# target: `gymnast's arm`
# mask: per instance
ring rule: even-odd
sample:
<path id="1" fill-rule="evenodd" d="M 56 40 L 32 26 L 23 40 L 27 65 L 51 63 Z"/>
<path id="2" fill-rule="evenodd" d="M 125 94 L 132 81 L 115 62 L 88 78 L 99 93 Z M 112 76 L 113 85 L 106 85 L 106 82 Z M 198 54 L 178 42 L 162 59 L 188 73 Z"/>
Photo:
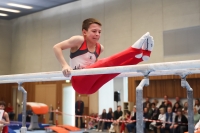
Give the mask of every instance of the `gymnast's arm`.
<path id="1" fill-rule="evenodd" d="M 10 122 L 9 117 L 7 112 L 5 112 L 4 117 L 5 117 L 5 121 L 0 121 L 1 124 L 6 124 L 4 125 L 10 124 Z"/>
<path id="2" fill-rule="evenodd" d="M 62 69 L 64 76 L 68 77 L 70 75 L 70 71 L 72 70 L 71 68 L 66 61 L 63 55 L 62 50 L 69 49 L 71 50 L 78 49 L 84 40 L 83 36 L 74 36 L 70 38 L 69 39 L 59 43 L 55 45 L 54 45 L 53 49 L 56 56 L 56 57 L 60 63 L 62 67 Z"/>
<path id="3" fill-rule="evenodd" d="M 101 48 L 100 55 L 104 50 L 104 46 L 100 44 Z M 96 63 L 99 59 L 98 57 L 96 60 Z"/>

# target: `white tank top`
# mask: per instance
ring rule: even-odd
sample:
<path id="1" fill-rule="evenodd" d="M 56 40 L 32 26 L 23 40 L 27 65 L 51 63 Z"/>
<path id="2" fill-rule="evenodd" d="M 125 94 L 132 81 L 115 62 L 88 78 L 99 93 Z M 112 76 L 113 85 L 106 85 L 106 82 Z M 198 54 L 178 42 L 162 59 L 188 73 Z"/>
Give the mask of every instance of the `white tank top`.
<path id="1" fill-rule="evenodd" d="M 91 52 L 88 50 L 86 41 L 84 41 L 80 48 L 75 52 L 74 53 L 70 53 L 70 64 L 71 68 L 75 70 L 76 69 L 82 69 L 90 65 L 95 63 L 97 59 L 100 54 L 101 50 L 101 46 L 98 42 L 96 45 L 96 49 L 95 52 Z"/>

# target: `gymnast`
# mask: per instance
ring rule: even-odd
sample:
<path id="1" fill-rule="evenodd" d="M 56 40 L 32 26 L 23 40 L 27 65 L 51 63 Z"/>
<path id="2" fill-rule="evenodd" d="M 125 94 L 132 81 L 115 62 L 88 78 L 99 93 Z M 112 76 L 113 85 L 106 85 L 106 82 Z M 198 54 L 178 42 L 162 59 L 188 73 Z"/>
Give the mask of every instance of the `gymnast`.
<path id="1" fill-rule="evenodd" d="M 0 132 L 3 133 L 8 133 L 8 126 L 5 125 L 11 124 L 10 123 L 9 116 L 7 112 L 4 111 L 2 117 L 1 119 L 0 117 Z M 6 105 L 4 101 L 0 101 L 0 110 L 4 110 Z"/>
<path id="2" fill-rule="evenodd" d="M 101 33 L 101 28 L 102 24 L 97 20 L 93 18 L 89 18 L 84 20 L 82 24 L 82 36 L 77 35 L 70 38 L 57 44 L 53 48 L 55 54 L 62 67 L 62 71 L 65 77 L 70 77 L 71 70 L 82 69 L 96 68 L 105 67 L 122 66 L 127 65 L 134 65 L 140 63 L 138 62 L 147 61 L 150 57 L 151 51 L 153 50 L 154 42 L 153 38 L 148 32 L 145 34 L 130 47 L 127 49 L 119 53 L 103 59 L 98 60 L 99 55 L 103 52 L 104 48 L 98 41 L 99 41 Z M 91 94 L 96 92 L 102 86 L 107 82 L 117 76 L 119 73 L 114 74 L 104 74 L 92 75 L 76 76 L 72 76 L 71 80 L 73 88 L 75 89 L 75 91 L 81 94 Z M 66 61 L 63 55 L 62 50 L 66 49 L 70 49 L 70 66 Z"/>

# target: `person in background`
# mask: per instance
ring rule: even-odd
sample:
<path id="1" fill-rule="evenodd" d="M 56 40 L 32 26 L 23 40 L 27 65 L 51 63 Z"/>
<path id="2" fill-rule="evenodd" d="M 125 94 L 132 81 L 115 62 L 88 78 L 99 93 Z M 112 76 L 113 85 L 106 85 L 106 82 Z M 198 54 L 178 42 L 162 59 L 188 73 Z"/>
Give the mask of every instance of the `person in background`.
<path id="1" fill-rule="evenodd" d="M 176 101 L 173 106 L 174 107 L 177 102 L 181 107 L 182 109 L 183 107 L 183 105 L 179 97 L 177 96 L 175 99 Z"/>
<path id="2" fill-rule="evenodd" d="M 104 108 L 100 118 L 101 120 L 101 121 L 98 121 L 98 124 L 96 132 L 97 131 L 102 132 L 104 128 L 105 125 L 103 124 L 106 122 L 102 121 L 102 120 L 106 120 L 107 118 L 106 108 L 105 110 Z"/>
<path id="3" fill-rule="evenodd" d="M 196 107 L 193 108 L 194 114 L 194 124 L 196 124 L 200 119 L 200 113 L 199 115 Z"/>
<path id="4" fill-rule="evenodd" d="M 182 109 L 184 115 L 188 118 L 188 102 L 185 102 Z"/>
<path id="5" fill-rule="evenodd" d="M 84 109 L 84 103 L 81 99 L 81 98 L 80 94 L 77 98 L 77 100 L 75 104 L 75 114 L 81 116 L 83 115 Z M 80 118 L 80 126 L 82 129 L 83 122 L 82 117 L 76 117 L 76 127 L 78 127 L 78 118 Z"/>
<path id="6" fill-rule="evenodd" d="M 131 117 L 133 117 L 136 113 L 136 106 L 134 105 L 132 110 L 131 113 Z"/>
<path id="7" fill-rule="evenodd" d="M 153 99 L 153 102 L 151 103 L 155 103 L 155 107 L 158 108 L 159 108 L 159 104 L 157 103 L 159 103 L 157 99 Z"/>
<path id="8" fill-rule="evenodd" d="M 160 129 L 162 125 L 163 127 L 164 125 L 164 123 L 166 119 L 165 109 L 163 108 L 161 108 L 159 109 L 160 113 L 157 120 L 160 122 L 153 121 L 150 125 L 150 129 L 153 129 L 154 131 L 154 133 L 157 133 L 157 129 Z"/>
<path id="9" fill-rule="evenodd" d="M 9 116 L 7 112 L 5 110 L 3 113 L 3 115 L 0 121 L 0 129 L 1 133 L 8 133 L 8 126 L 5 125 L 10 124 Z M 6 103 L 4 101 L 0 101 L 0 110 L 4 110 L 5 109 Z"/>
<path id="10" fill-rule="evenodd" d="M 178 110 L 182 108 L 180 104 L 177 102 L 176 104 L 175 102 L 174 108 L 173 106 L 172 112 L 177 113 Z"/>
<path id="11" fill-rule="evenodd" d="M 113 120 L 114 116 L 114 114 L 111 107 L 110 109 L 109 107 L 109 110 L 107 114 L 107 119 L 109 120 Z M 106 122 L 106 128 L 108 128 L 108 130 L 111 126 L 112 122 Z"/>
<path id="12" fill-rule="evenodd" d="M 164 95 L 164 101 L 163 101 L 164 103 L 167 99 L 167 103 L 172 107 L 172 105 L 171 101 L 168 100 L 168 96 L 166 95 Z"/>
<path id="13" fill-rule="evenodd" d="M 151 105 L 149 104 L 151 104 L 149 100 L 149 97 L 146 97 L 145 100 L 145 102 L 143 102 L 143 108 L 147 107 L 147 104 Z"/>
<path id="14" fill-rule="evenodd" d="M 134 113 L 135 114 L 131 116 L 131 121 L 127 122 L 126 127 L 128 131 L 128 133 L 132 133 L 134 129 L 135 133 L 136 131 L 136 106 L 134 106 L 134 111 L 135 109 Z"/>
<path id="15" fill-rule="evenodd" d="M 194 108 L 195 106 L 198 112 L 200 109 L 200 103 L 199 99 L 195 99 L 195 101 Z"/>
<path id="16" fill-rule="evenodd" d="M 124 119 L 124 121 L 130 121 L 131 118 L 130 111 L 126 111 Z M 125 131 L 125 124 L 126 126 L 127 122 L 122 122 L 121 124 L 120 133 L 124 133 Z"/>
<path id="17" fill-rule="evenodd" d="M 175 118 L 175 123 L 173 127 L 174 131 L 174 133 L 183 133 L 187 131 L 188 131 L 188 124 L 187 126 L 188 122 L 188 121 L 186 117 L 182 114 L 182 111 L 183 110 L 179 109 L 177 110 L 177 114 Z"/>
<path id="18" fill-rule="evenodd" d="M 175 119 L 176 114 L 172 112 L 172 107 L 168 107 L 167 110 L 166 117 L 165 121 L 166 123 L 162 125 L 160 129 L 160 133 L 165 133 L 165 130 L 167 130 L 171 133 L 173 133 L 173 127 Z"/>
<path id="19" fill-rule="evenodd" d="M 9 102 L 7 106 L 5 109 L 5 110 L 9 115 L 9 113 L 13 113 L 13 108 Z"/>
<path id="20" fill-rule="evenodd" d="M 164 103 L 163 101 L 159 108 L 164 108 L 165 110 L 165 112 L 167 112 L 167 108 L 170 107 L 171 107 L 171 106 L 167 100 L 164 100 Z"/>
<path id="21" fill-rule="evenodd" d="M 119 125 L 119 121 L 121 118 L 123 114 L 123 112 L 121 110 L 121 106 L 117 106 L 117 110 L 115 111 L 114 112 L 114 120 L 115 120 L 111 125 L 110 130 L 109 128 L 109 132 L 115 132 L 115 128 L 114 130 L 115 126 L 118 126 Z"/>

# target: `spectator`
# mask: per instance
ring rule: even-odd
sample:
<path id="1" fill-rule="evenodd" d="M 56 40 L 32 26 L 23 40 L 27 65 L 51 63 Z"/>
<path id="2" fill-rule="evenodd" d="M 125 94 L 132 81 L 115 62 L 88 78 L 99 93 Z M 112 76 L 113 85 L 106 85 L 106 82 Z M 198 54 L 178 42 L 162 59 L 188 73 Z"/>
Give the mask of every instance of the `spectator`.
<path id="1" fill-rule="evenodd" d="M 179 109 L 181 109 L 181 105 L 177 102 L 176 102 L 172 110 L 175 114 Z"/>
<path id="2" fill-rule="evenodd" d="M 136 106 L 133 106 L 133 108 L 131 112 L 131 117 L 135 115 L 136 111 Z"/>
<path id="3" fill-rule="evenodd" d="M 167 100 L 164 100 L 164 102 L 162 102 L 161 106 L 158 108 L 164 108 L 165 110 L 165 112 L 167 112 L 167 108 L 170 107 L 171 107 L 171 106 Z"/>
<path id="4" fill-rule="evenodd" d="M 9 117 L 10 120 L 14 120 L 14 117 L 15 115 L 13 111 L 13 108 L 9 102 L 7 106 L 5 109 L 6 112 L 8 113 Z"/>
<path id="5" fill-rule="evenodd" d="M 173 127 L 175 119 L 176 114 L 172 112 L 172 108 L 170 107 L 168 107 L 167 110 L 166 117 L 165 121 L 166 123 L 162 125 L 160 129 L 160 133 L 165 133 L 165 130 L 167 130 L 171 133 L 173 133 Z"/>
<path id="6" fill-rule="evenodd" d="M 150 119 L 156 119 L 153 117 L 158 117 L 158 113 L 159 113 L 158 109 L 155 105 L 155 103 L 152 103 L 151 106 L 150 110 L 149 108 L 149 113 Z"/>
<path id="7" fill-rule="evenodd" d="M 157 133 L 157 129 L 158 129 L 162 128 L 160 127 L 165 125 L 164 124 L 166 118 L 165 109 L 163 108 L 158 109 L 160 110 L 160 113 L 158 117 L 158 121 L 161 121 L 156 123 L 156 121 L 153 121 L 150 125 L 150 129 L 153 129 L 154 131 L 154 133 Z"/>
<path id="8" fill-rule="evenodd" d="M 198 124 L 197 123 L 200 119 L 200 113 L 199 115 L 196 107 L 193 108 L 194 114 L 194 124 Z"/>
<path id="9" fill-rule="evenodd" d="M 119 121 L 121 118 L 123 114 L 123 112 L 121 110 L 121 106 L 117 106 L 117 109 L 114 113 L 114 120 L 117 120 L 115 121 L 111 124 L 110 130 L 109 128 L 109 132 L 115 132 L 115 129 L 113 128 L 117 128 L 113 126 L 118 126 L 119 125 Z"/>
<path id="10" fill-rule="evenodd" d="M 75 104 L 75 114 L 81 116 L 83 115 L 84 109 L 84 103 L 81 99 L 81 98 L 80 94 L 77 98 L 77 100 Z M 80 118 L 80 127 L 82 127 L 83 123 L 82 117 L 76 117 L 76 127 L 78 127 L 78 118 Z"/>
<path id="11" fill-rule="evenodd" d="M 185 102 L 183 106 L 183 109 L 182 110 L 184 115 L 188 118 L 188 102 Z"/>
<path id="12" fill-rule="evenodd" d="M 134 110 L 135 110 L 134 114 L 131 118 L 131 121 L 126 124 L 126 127 L 128 131 L 128 133 L 132 133 L 134 128 L 135 132 L 136 132 L 135 128 L 136 130 L 136 106 L 134 106 Z"/>
<path id="13" fill-rule="evenodd" d="M 130 111 L 126 111 L 126 112 L 125 116 L 124 121 L 130 121 L 131 119 Z M 128 123 L 122 122 L 121 125 L 120 133 L 124 133 L 125 129 L 125 125 Z"/>
<path id="14" fill-rule="evenodd" d="M 109 107 L 109 111 L 107 115 L 107 119 L 109 120 L 113 120 L 114 116 L 114 114 L 111 107 L 110 109 Z M 108 128 L 109 129 L 112 123 L 113 122 L 106 122 L 106 128 Z"/>
<path id="15" fill-rule="evenodd" d="M 5 109 L 5 110 L 9 115 L 9 113 L 13 113 L 13 108 L 9 102 L 7 106 Z"/>
<path id="16" fill-rule="evenodd" d="M 147 107 L 147 104 L 151 105 L 149 104 L 151 104 L 149 100 L 149 97 L 146 97 L 145 100 L 145 102 L 143 102 L 143 108 Z"/>
<path id="17" fill-rule="evenodd" d="M 94 129 L 96 129 L 95 125 L 95 121 L 94 117 L 91 117 L 88 123 L 88 128 L 89 130 Z"/>
<path id="18" fill-rule="evenodd" d="M 104 108 L 100 118 L 100 119 L 103 121 L 98 121 L 98 123 L 97 130 L 95 131 L 99 131 L 102 132 L 104 128 L 105 125 L 103 124 L 106 123 L 102 120 L 106 120 L 107 118 L 106 110 Z"/>
<path id="19" fill-rule="evenodd" d="M 195 101 L 194 108 L 195 106 L 198 112 L 200 109 L 200 103 L 199 99 L 195 99 Z"/>
<path id="20" fill-rule="evenodd" d="M 173 127 L 174 131 L 174 133 L 183 133 L 187 131 L 188 131 L 188 126 L 187 125 L 188 121 L 186 117 L 182 114 L 182 110 L 180 109 L 178 109 L 177 114 L 175 118 L 175 123 Z"/>
<path id="21" fill-rule="evenodd" d="M 146 119 L 144 122 L 144 129 L 146 133 L 146 129 L 149 129 L 150 121 L 145 121 L 148 120 L 152 117 L 150 115 L 152 114 L 149 113 L 149 109 L 147 107 L 143 109 L 145 110 L 143 111 L 144 115 L 144 119 Z"/>
<path id="22" fill-rule="evenodd" d="M 172 105 L 171 101 L 168 100 L 168 96 L 166 95 L 165 94 L 163 104 L 167 99 L 167 103 L 172 107 Z"/>
<path id="23" fill-rule="evenodd" d="M 176 102 L 175 101 L 173 108 L 177 102 L 181 107 L 182 109 L 183 107 L 182 101 L 181 103 L 179 96 L 178 98 L 178 96 L 175 98 Z"/>
<path id="24" fill-rule="evenodd" d="M 151 103 L 154 103 L 156 108 L 159 108 L 159 104 L 157 103 L 159 103 L 157 99 L 153 99 L 153 102 Z"/>

